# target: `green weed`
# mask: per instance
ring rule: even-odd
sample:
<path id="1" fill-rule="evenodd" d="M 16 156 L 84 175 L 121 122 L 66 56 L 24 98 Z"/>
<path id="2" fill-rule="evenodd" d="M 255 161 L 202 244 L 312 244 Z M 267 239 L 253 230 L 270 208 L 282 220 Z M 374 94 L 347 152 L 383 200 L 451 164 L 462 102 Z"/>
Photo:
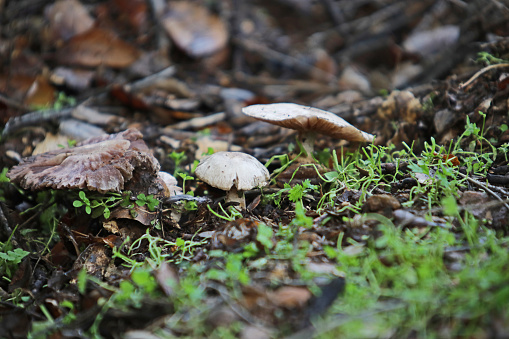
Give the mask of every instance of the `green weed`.
<path id="1" fill-rule="evenodd" d="M 125 207 L 131 206 L 130 197 L 130 192 L 125 192 L 122 194 L 113 192 L 109 192 L 104 194 L 95 193 L 91 192 L 79 191 L 77 199 L 73 201 L 73 206 L 77 208 L 83 207 L 85 208 L 85 212 L 95 218 L 102 216 L 106 219 L 110 218 L 111 209 L 119 205 Z M 150 210 L 150 207 L 155 208 L 158 203 L 157 199 L 140 194 L 136 203 L 140 206 L 147 205 Z"/>
<path id="2" fill-rule="evenodd" d="M 228 212 L 223 208 L 221 203 L 218 203 L 219 207 L 223 214 L 221 214 L 213 210 L 210 206 L 211 205 L 207 205 L 208 210 L 214 215 L 219 218 L 223 219 L 227 221 L 233 221 L 237 219 L 242 218 L 242 213 L 233 206 L 229 206 L 228 211 Z"/>
<path id="3" fill-rule="evenodd" d="M 20 248 L 16 248 L 11 250 L 5 248 L 4 244 L 0 243 L 2 247 L 2 251 L 0 251 L 0 274 L 2 278 L 9 281 L 12 276 L 17 269 L 19 264 L 24 257 L 31 253 Z"/>
<path id="4" fill-rule="evenodd" d="M 145 206 L 147 207 L 149 211 L 154 211 L 155 209 L 159 204 L 160 203 L 158 199 L 157 199 L 153 197 L 155 196 L 151 195 L 146 196 L 144 193 L 141 193 L 137 195 L 137 199 L 135 202 L 138 206 L 142 207 Z"/>
<path id="5" fill-rule="evenodd" d="M 175 178 L 181 172 L 183 172 L 183 170 L 181 166 L 182 164 L 187 158 L 184 151 L 180 152 L 171 151 L 173 152 L 168 155 L 175 163 L 175 169 L 173 175 Z"/>

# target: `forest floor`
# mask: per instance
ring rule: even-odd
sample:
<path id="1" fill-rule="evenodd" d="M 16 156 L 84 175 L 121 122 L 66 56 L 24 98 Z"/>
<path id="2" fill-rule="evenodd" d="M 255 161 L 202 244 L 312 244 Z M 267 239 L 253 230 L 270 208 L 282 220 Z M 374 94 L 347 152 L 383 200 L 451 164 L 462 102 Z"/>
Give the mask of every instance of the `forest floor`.
<path id="1" fill-rule="evenodd" d="M 312 338 L 509 338 L 509 106 L 509 7 L 505 1 L 301 0 L 250 1 L 76 0 L 0 1 L 0 120 L 0 338 Z M 257 120 L 243 113 L 252 105 L 263 104 L 272 111 L 282 102 L 321 108 L 376 137 L 367 142 L 341 140 L 327 128 L 316 133 L 313 155 L 301 151 L 306 138 L 294 130 Z M 228 201 L 226 192 L 208 183 L 197 168 L 210 155 L 223 151 L 244 152 L 254 157 L 268 173 L 267 183 L 244 190 L 245 204 Z M 221 164 L 223 171 L 237 170 L 236 179 L 255 170 L 231 161 Z"/>

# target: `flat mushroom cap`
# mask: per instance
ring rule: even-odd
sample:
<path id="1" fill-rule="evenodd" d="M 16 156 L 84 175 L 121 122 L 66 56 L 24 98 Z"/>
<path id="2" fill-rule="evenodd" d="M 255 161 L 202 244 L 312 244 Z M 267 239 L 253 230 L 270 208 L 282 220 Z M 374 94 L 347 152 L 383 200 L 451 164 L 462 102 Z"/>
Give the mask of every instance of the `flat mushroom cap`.
<path id="1" fill-rule="evenodd" d="M 260 186 L 266 186 L 270 177 L 268 170 L 257 159 L 250 155 L 239 152 L 217 152 L 202 159 L 196 169 L 195 173 L 198 178 L 214 187 L 227 191 L 231 190 L 234 185 L 237 190 L 248 190 Z"/>
<path id="2" fill-rule="evenodd" d="M 242 112 L 247 115 L 262 121 L 303 132 L 314 132 L 349 141 L 368 142 L 372 142 L 374 136 L 358 129 L 350 124 L 340 117 L 330 112 L 316 108 L 292 103 L 273 103 L 275 104 L 257 105 L 253 105 L 242 108 Z"/>
<path id="3" fill-rule="evenodd" d="M 134 170 L 146 171 L 156 176 L 160 166 L 158 162 L 150 153 L 148 148 L 142 139 L 142 134 L 133 128 L 120 133 L 91 138 L 79 143 L 73 148 L 67 148 L 44 153 L 24 159 L 19 165 L 13 167 L 7 174 L 13 183 L 19 183 L 22 188 L 35 190 L 44 188 L 63 189 L 82 189 L 95 190 L 102 193 L 109 192 L 119 192 L 124 188 L 124 184 L 132 178 Z"/>

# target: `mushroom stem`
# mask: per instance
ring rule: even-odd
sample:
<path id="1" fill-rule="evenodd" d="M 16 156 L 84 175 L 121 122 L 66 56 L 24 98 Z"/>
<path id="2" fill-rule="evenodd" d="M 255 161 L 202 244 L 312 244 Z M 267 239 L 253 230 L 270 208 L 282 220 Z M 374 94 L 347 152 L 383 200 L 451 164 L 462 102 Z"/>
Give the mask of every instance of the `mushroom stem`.
<path id="1" fill-rule="evenodd" d="M 302 147 L 301 151 L 303 150 L 306 154 L 305 158 L 309 159 L 313 159 L 314 146 L 314 142 L 317 134 L 314 132 L 307 132 L 303 133 L 299 133 L 299 134 L 298 138 L 301 143 Z"/>
<path id="2" fill-rule="evenodd" d="M 234 187 L 232 187 L 226 194 L 225 202 L 237 202 L 241 205 L 239 206 L 241 210 L 245 210 L 246 209 L 246 205 L 244 193 L 243 191 L 239 191 Z"/>

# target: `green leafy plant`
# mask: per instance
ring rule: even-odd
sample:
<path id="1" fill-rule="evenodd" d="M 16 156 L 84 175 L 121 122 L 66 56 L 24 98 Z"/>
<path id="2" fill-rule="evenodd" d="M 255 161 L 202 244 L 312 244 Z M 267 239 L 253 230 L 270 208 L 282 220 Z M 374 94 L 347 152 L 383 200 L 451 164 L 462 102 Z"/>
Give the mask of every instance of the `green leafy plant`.
<path id="1" fill-rule="evenodd" d="M 141 207 L 146 206 L 149 210 L 150 211 L 154 211 L 155 209 L 159 204 L 160 203 L 158 199 L 157 199 L 152 195 L 148 195 L 148 196 L 143 193 L 141 193 L 137 195 L 137 197 L 136 204 Z"/>
<path id="2" fill-rule="evenodd" d="M 192 176 L 190 176 L 185 173 L 178 173 L 178 175 L 182 178 L 183 182 L 182 186 L 183 192 L 183 194 L 187 194 L 185 193 L 186 185 L 186 181 L 189 180 L 194 180 L 194 177 Z M 190 193 L 192 193 L 191 191 Z"/>
<path id="3" fill-rule="evenodd" d="M 53 105 L 53 109 L 58 110 L 60 110 L 68 106 L 75 106 L 76 104 L 76 100 L 75 98 L 71 96 L 67 96 L 65 93 L 60 91 L 56 94 L 56 98 Z"/>
<path id="4" fill-rule="evenodd" d="M 0 173 L 0 183 L 5 183 L 10 182 L 10 180 L 6 175 L 9 169 L 6 167 L 4 167 Z"/>
<path id="5" fill-rule="evenodd" d="M 223 214 L 221 214 L 213 210 L 210 206 L 211 205 L 207 205 L 208 210 L 217 217 L 223 219 L 227 221 L 232 221 L 242 217 L 242 213 L 233 206 L 229 206 L 228 211 L 228 212 L 224 209 L 221 203 L 218 203 L 219 207 Z"/>
<path id="6" fill-rule="evenodd" d="M 275 246 L 272 239 L 274 234 L 272 228 L 262 223 L 257 225 L 257 230 L 256 241 L 263 246 L 266 254 L 269 254 L 270 250 Z M 256 242 L 251 242 L 244 247 L 243 256 L 246 258 L 250 258 L 258 255 L 260 251 Z"/>
<path id="7" fill-rule="evenodd" d="M 16 248 L 11 250 L 5 248 L 4 244 L 0 243 L 3 249 L 0 252 L 0 274 L 5 279 L 10 281 L 10 279 L 17 268 L 22 259 L 26 257 L 26 256 L 31 253 L 20 248 Z"/>
<path id="8" fill-rule="evenodd" d="M 496 57 L 490 53 L 489 52 L 481 51 L 482 52 L 478 52 L 478 57 L 476 60 L 477 63 L 480 63 L 488 65 L 504 63 L 508 63 L 509 61 L 499 58 Z"/>
<path id="9" fill-rule="evenodd" d="M 280 206 L 282 200 L 284 195 L 286 194 L 289 200 L 302 206 L 302 201 L 303 197 L 311 191 L 318 189 L 318 186 L 311 184 L 309 179 L 305 179 L 301 184 L 296 184 L 292 187 L 289 183 L 285 183 L 283 188 L 274 193 L 265 196 L 264 199 L 265 202 L 272 201 L 276 203 L 276 205 Z"/>
<path id="10" fill-rule="evenodd" d="M 313 224 L 313 219 L 310 217 L 306 216 L 306 211 L 304 207 L 300 204 L 296 204 L 295 211 L 295 218 L 291 221 L 290 225 L 300 227 L 311 228 Z"/>
<path id="11" fill-rule="evenodd" d="M 148 228 L 146 233 L 131 244 L 125 254 L 121 249 L 129 242 L 128 238 L 121 247 L 113 249 L 113 256 L 122 259 L 124 262 L 125 266 L 130 267 L 132 270 L 143 265 L 144 263 L 132 259 L 143 242 L 147 243 L 149 256 L 147 259 L 147 263 L 152 267 L 157 268 L 163 263 L 174 263 L 179 264 L 185 261 L 192 259 L 195 249 L 207 243 L 206 239 L 202 241 L 195 241 L 194 238 L 190 240 L 183 240 L 182 238 L 178 238 L 174 241 L 170 241 L 150 234 L 150 230 Z"/>
<path id="12" fill-rule="evenodd" d="M 431 137 L 431 143 L 425 143 L 425 148 L 420 157 L 414 156 L 416 160 L 410 160 L 408 166 L 413 176 L 419 173 L 424 175 L 427 179 L 424 184 L 420 184 L 421 179 L 417 178 L 418 185 L 413 188 L 411 192 L 411 201 L 414 194 L 419 195 L 420 193 L 430 209 L 434 205 L 440 202 L 440 197 L 444 194 L 448 195 L 455 194 L 458 188 L 464 184 L 465 179 L 457 179 L 456 170 L 450 164 L 450 159 L 446 156 L 449 154 L 444 146 L 436 144 L 435 139 Z M 426 194 L 421 194 L 422 192 L 426 192 Z M 414 153 L 409 149 L 412 154 Z"/>
<path id="13" fill-rule="evenodd" d="M 302 200 L 304 196 L 308 191 L 312 190 L 316 190 L 318 187 L 317 185 L 313 185 L 311 184 L 309 179 L 307 179 L 302 182 L 302 185 L 298 184 L 297 184 L 292 187 L 285 183 L 285 188 L 289 189 L 288 190 L 288 199 L 293 202 L 298 203 L 302 206 L 303 206 Z"/>
<path id="14" fill-rule="evenodd" d="M 60 144 L 58 144 L 58 147 L 62 148 L 66 148 L 66 147 L 70 148 L 74 147 L 77 143 L 77 140 L 71 139 L 67 141 L 67 146 Z"/>
<path id="15" fill-rule="evenodd" d="M 248 270 L 243 263 L 244 258 L 241 252 L 234 254 L 229 254 L 226 258 L 226 262 L 223 264 L 219 264 L 220 268 L 213 268 L 207 271 L 206 276 L 207 278 L 224 282 L 229 286 L 234 287 L 238 284 L 246 285 L 250 282 L 250 278 L 248 272 Z"/>
<path id="16" fill-rule="evenodd" d="M 175 177 L 180 173 L 178 172 L 182 172 L 181 164 L 187 159 L 187 156 L 186 156 L 184 151 L 180 152 L 173 151 L 167 156 L 170 157 L 175 163 L 175 169 L 173 174 Z"/>
<path id="17" fill-rule="evenodd" d="M 4 167 L 0 173 L 0 201 L 4 202 L 5 201 L 5 197 L 3 187 L 4 187 L 2 183 L 6 183 L 10 182 L 9 177 L 8 179 L 6 175 L 8 171 L 8 168 Z"/>
<path id="18" fill-rule="evenodd" d="M 79 191 L 78 196 L 79 200 L 77 199 L 73 201 L 73 206 L 77 208 L 84 207 L 87 214 L 91 214 L 94 219 L 102 215 L 106 219 L 110 218 L 111 209 L 119 205 L 126 207 L 130 205 L 130 192 L 124 192 L 123 194 L 111 192 L 101 195 L 96 193 L 81 191 Z M 142 200 L 143 205 L 147 203 L 147 199 L 149 203 L 153 204 L 152 200 L 145 197 L 145 200 Z"/>

